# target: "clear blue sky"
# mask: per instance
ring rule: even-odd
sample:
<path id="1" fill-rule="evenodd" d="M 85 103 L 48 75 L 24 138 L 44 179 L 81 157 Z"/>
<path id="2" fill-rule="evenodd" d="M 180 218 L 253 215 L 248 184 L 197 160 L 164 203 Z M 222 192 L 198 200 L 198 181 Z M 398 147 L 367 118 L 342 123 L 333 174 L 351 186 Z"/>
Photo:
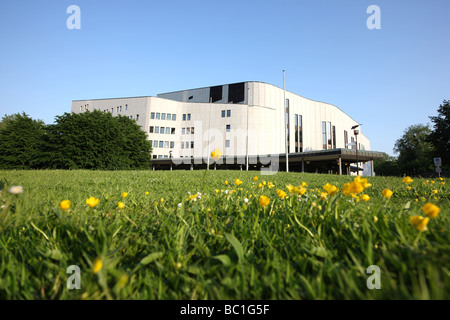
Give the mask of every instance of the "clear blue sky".
<path id="1" fill-rule="evenodd" d="M 88 0 L 1 0 L 0 5 L 0 115 L 23 112 L 51 124 L 56 116 L 70 111 L 71 100 L 155 95 L 164 92 L 243 81 L 263 81 L 282 87 L 282 70 L 286 69 L 286 89 L 308 98 L 334 104 L 362 124 L 362 131 L 371 141 L 372 149 L 393 154 L 392 146 L 410 124 L 430 123 L 428 116 L 433 116 L 444 99 L 450 99 L 450 0 L 444 0 L 322 0 L 266 1 L 244 0 L 118 0 L 112 1 Z M 81 30 L 70 30 L 66 27 L 67 7 L 73 4 L 81 8 Z M 378 5 L 381 10 L 381 30 L 370 30 L 365 26 L 369 16 L 366 12 L 369 5 Z"/>

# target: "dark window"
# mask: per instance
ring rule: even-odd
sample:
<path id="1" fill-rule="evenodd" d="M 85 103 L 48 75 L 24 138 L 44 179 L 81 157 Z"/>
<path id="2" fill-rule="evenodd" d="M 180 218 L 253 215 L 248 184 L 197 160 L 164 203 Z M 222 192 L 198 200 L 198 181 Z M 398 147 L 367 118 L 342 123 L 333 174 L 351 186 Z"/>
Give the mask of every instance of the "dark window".
<path id="1" fill-rule="evenodd" d="M 227 117 L 231 117 L 231 110 L 227 110 Z"/>
<path id="2" fill-rule="evenodd" d="M 154 127 L 152 126 L 150 126 L 149 131 L 149 133 L 153 133 L 154 131 Z"/>
<path id="3" fill-rule="evenodd" d="M 215 86 L 210 88 L 210 101 L 213 103 L 217 101 L 222 100 L 222 86 Z"/>
<path id="4" fill-rule="evenodd" d="M 322 129 L 323 145 L 323 149 L 326 150 L 327 148 L 327 144 L 326 123 L 324 120 L 322 123 Z"/>
<path id="5" fill-rule="evenodd" d="M 170 144 L 170 148 L 173 149 L 174 147 L 174 141 L 171 141 Z"/>
<path id="6" fill-rule="evenodd" d="M 186 114 L 183 114 L 182 119 L 184 121 L 186 121 Z"/>
<path id="7" fill-rule="evenodd" d="M 191 134 L 194 134 L 194 127 L 191 127 Z"/>
<path id="8" fill-rule="evenodd" d="M 222 110 L 221 113 L 221 117 L 224 118 L 225 118 L 225 110 Z"/>
<path id="9" fill-rule="evenodd" d="M 189 96 L 189 98 L 187 99 L 192 100 L 193 98 L 193 96 Z"/>
<path id="10" fill-rule="evenodd" d="M 237 103 L 242 102 L 244 101 L 245 91 L 245 83 L 234 83 L 236 84 L 231 84 L 229 85 L 228 102 Z"/>
<path id="11" fill-rule="evenodd" d="M 346 148 L 350 147 L 348 145 L 348 133 L 345 129 L 344 131 L 344 148 L 348 149 Z"/>
<path id="12" fill-rule="evenodd" d="M 151 119 L 155 119 L 155 112 L 151 112 Z"/>
<path id="13" fill-rule="evenodd" d="M 231 127 L 228 123 L 228 125 L 226 125 L 226 132 L 230 132 Z"/>
<path id="14" fill-rule="evenodd" d="M 175 134 L 175 128 L 171 128 L 171 134 Z"/>
<path id="15" fill-rule="evenodd" d="M 191 114 L 187 114 L 187 120 L 190 121 L 191 119 Z"/>
<path id="16" fill-rule="evenodd" d="M 336 149 L 336 127 L 334 126 L 332 126 L 332 131 L 333 149 Z"/>

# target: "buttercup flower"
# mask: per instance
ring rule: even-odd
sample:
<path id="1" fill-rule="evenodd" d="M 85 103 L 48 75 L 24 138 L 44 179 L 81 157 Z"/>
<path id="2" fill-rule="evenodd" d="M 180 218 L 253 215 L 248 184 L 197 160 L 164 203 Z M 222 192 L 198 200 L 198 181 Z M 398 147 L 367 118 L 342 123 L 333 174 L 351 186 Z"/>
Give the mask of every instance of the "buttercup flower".
<path id="1" fill-rule="evenodd" d="M 146 190 L 145 195 L 149 195 L 149 192 L 147 191 Z"/>
<path id="2" fill-rule="evenodd" d="M 413 179 L 412 179 L 408 176 L 404 177 L 402 180 L 405 184 L 409 184 L 413 182 Z"/>
<path id="3" fill-rule="evenodd" d="M 258 188 L 262 188 L 263 186 L 262 182 L 261 184 L 260 182 L 258 185 Z"/>
<path id="4" fill-rule="evenodd" d="M 382 192 L 382 194 L 385 198 L 389 199 L 393 194 L 393 192 L 392 191 L 388 189 L 384 189 Z"/>
<path id="5" fill-rule="evenodd" d="M 323 187 L 327 193 L 331 196 L 337 194 L 337 193 L 339 190 L 340 189 L 335 186 L 328 183 Z"/>
<path id="6" fill-rule="evenodd" d="M 71 202 L 68 200 L 64 200 L 60 202 L 60 208 L 65 211 L 70 208 Z"/>
<path id="7" fill-rule="evenodd" d="M 127 192 L 124 192 L 120 195 L 124 198 L 126 198 L 128 194 Z"/>
<path id="8" fill-rule="evenodd" d="M 211 158 L 215 161 L 217 162 L 223 154 L 223 152 L 222 154 L 220 150 L 218 147 L 215 151 L 211 152 Z"/>
<path id="9" fill-rule="evenodd" d="M 227 185 L 228 185 L 228 181 L 225 181 L 224 184 Z"/>
<path id="10" fill-rule="evenodd" d="M 303 187 L 308 187 L 307 183 L 306 182 L 302 182 L 301 185 Z"/>
<path id="11" fill-rule="evenodd" d="M 265 208 L 268 204 L 269 206 L 270 200 L 268 197 L 264 196 L 260 196 L 259 201 L 260 206 L 264 208 L 264 206 Z"/>
<path id="12" fill-rule="evenodd" d="M 242 182 L 239 178 L 235 180 L 235 184 L 238 186 L 243 183 L 243 180 Z"/>
<path id="13" fill-rule="evenodd" d="M 325 200 L 327 198 L 328 194 L 329 193 L 324 192 L 320 192 L 320 196 L 321 200 Z"/>
<path id="14" fill-rule="evenodd" d="M 8 193 L 15 194 L 19 194 L 23 192 L 23 187 L 21 186 L 12 186 L 8 191 L 10 192 Z"/>
<path id="15" fill-rule="evenodd" d="M 437 218 L 440 212 L 440 208 L 433 204 L 429 203 L 426 203 L 422 209 L 422 210 L 426 215 L 432 218 Z"/>
<path id="16" fill-rule="evenodd" d="M 97 273 L 102 269 L 103 265 L 103 264 L 100 258 L 96 258 L 93 265 L 93 273 L 95 274 Z"/>
<path id="17" fill-rule="evenodd" d="M 253 179 L 253 181 L 257 181 L 258 179 L 258 177 L 256 175 Z"/>
<path id="18" fill-rule="evenodd" d="M 293 193 L 294 189 L 295 188 L 291 185 L 286 185 L 286 189 L 291 193 Z"/>
<path id="19" fill-rule="evenodd" d="M 117 208 L 118 207 L 120 209 L 121 209 L 125 206 L 123 202 L 118 202 Z"/>
<path id="20" fill-rule="evenodd" d="M 277 189 L 276 192 L 278 196 L 282 199 L 284 199 L 287 195 L 287 193 L 281 190 Z"/>
<path id="21" fill-rule="evenodd" d="M 306 193 L 307 189 L 302 187 L 303 186 L 295 186 L 293 192 L 294 190 L 294 193 L 302 195 L 305 193 Z"/>
<path id="22" fill-rule="evenodd" d="M 434 194 L 437 194 L 438 192 L 438 190 L 432 190 L 433 195 Z"/>
<path id="23" fill-rule="evenodd" d="M 420 231 L 421 232 L 423 232 L 427 230 L 427 225 L 429 221 L 429 217 L 425 218 L 421 216 L 414 216 L 409 218 L 412 225 L 416 227 L 416 229 Z"/>
<path id="24" fill-rule="evenodd" d="M 86 204 L 90 207 L 92 208 L 99 204 L 99 199 L 96 199 L 95 197 L 91 197 L 87 199 L 86 200 Z"/>
<path id="25" fill-rule="evenodd" d="M 360 197 L 361 200 L 365 202 L 367 202 L 370 198 L 371 197 L 366 194 L 362 194 Z"/>

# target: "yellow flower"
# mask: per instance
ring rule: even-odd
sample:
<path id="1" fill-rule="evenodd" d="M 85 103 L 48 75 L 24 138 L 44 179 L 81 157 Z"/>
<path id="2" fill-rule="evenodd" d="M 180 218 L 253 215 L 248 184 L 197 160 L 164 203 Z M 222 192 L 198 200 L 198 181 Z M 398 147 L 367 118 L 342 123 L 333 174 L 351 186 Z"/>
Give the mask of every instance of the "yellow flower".
<path id="1" fill-rule="evenodd" d="M 413 181 L 413 179 L 412 179 L 408 176 L 405 177 L 401 180 L 406 184 L 412 183 Z"/>
<path id="2" fill-rule="evenodd" d="M 60 208 L 65 211 L 70 208 L 71 204 L 72 203 L 68 200 L 64 200 L 60 202 Z"/>
<path id="3" fill-rule="evenodd" d="M 438 217 L 438 216 L 440 212 L 440 208 L 433 204 L 429 203 L 426 203 L 422 209 L 422 211 L 428 216 L 434 218 Z"/>
<path id="4" fill-rule="evenodd" d="M 263 181 L 263 185 L 266 185 L 266 181 Z"/>
<path id="5" fill-rule="evenodd" d="M 361 200 L 365 202 L 367 202 L 370 198 L 371 197 L 366 194 L 362 194 L 360 197 Z"/>
<path id="6" fill-rule="evenodd" d="M 290 185 L 286 185 L 286 189 L 291 193 L 293 193 L 294 189 L 294 187 L 293 186 L 289 184 Z"/>
<path id="7" fill-rule="evenodd" d="M 434 194 L 437 194 L 438 192 L 438 190 L 432 190 L 433 195 Z"/>
<path id="8" fill-rule="evenodd" d="M 128 194 L 127 192 L 124 192 L 120 195 L 124 198 L 126 198 Z"/>
<path id="9" fill-rule="evenodd" d="M 220 150 L 218 147 L 215 151 L 211 152 L 211 158 L 215 159 L 213 160 L 217 162 L 223 154 L 223 152 L 222 154 Z"/>
<path id="10" fill-rule="evenodd" d="M 302 187 L 303 186 L 296 186 L 298 187 L 294 187 L 294 193 L 302 195 L 305 193 L 306 193 L 307 189 Z"/>
<path id="11" fill-rule="evenodd" d="M 148 190 L 146 193 L 145 191 L 145 195 L 149 195 L 149 194 Z"/>
<path id="12" fill-rule="evenodd" d="M 287 193 L 281 190 L 277 189 L 276 192 L 278 196 L 282 199 L 284 199 L 287 195 Z"/>
<path id="13" fill-rule="evenodd" d="M 97 273 L 102 269 L 103 265 L 103 264 L 100 258 L 97 257 L 94 262 L 93 267 L 93 273 L 95 274 Z"/>
<path id="14" fill-rule="evenodd" d="M 264 208 L 265 207 L 270 204 L 270 199 L 267 197 L 262 195 L 261 197 L 260 195 L 259 202 L 260 206 Z"/>
<path id="15" fill-rule="evenodd" d="M 411 216 L 410 219 L 411 224 L 416 227 L 416 229 L 422 232 L 426 231 L 427 229 L 427 225 L 429 221 L 429 217 L 425 218 L 421 216 Z"/>
<path id="16" fill-rule="evenodd" d="M 228 185 L 228 181 L 225 181 L 224 184 L 227 185 Z"/>
<path id="17" fill-rule="evenodd" d="M 325 200 L 327 198 L 328 194 L 325 192 L 320 192 L 320 196 L 321 200 Z"/>
<path id="18" fill-rule="evenodd" d="M 303 187 L 308 187 L 307 183 L 306 182 L 302 182 L 301 185 Z"/>
<path id="19" fill-rule="evenodd" d="M 253 181 L 257 181 L 258 179 L 258 177 L 256 175 L 253 179 Z"/>
<path id="20" fill-rule="evenodd" d="M 125 206 L 123 202 L 118 202 L 118 205 L 117 205 L 119 209 L 121 209 Z"/>
<path id="21" fill-rule="evenodd" d="M 274 187 L 274 184 L 271 182 L 268 183 L 268 188 L 270 189 Z"/>
<path id="22" fill-rule="evenodd" d="M 372 186 L 372 184 L 368 183 L 368 180 L 366 179 L 361 179 L 360 176 L 357 176 L 354 180 L 354 182 L 361 184 L 361 185 L 364 189 Z"/>
<path id="23" fill-rule="evenodd" d="M 382 194 L 385 198 L 389 199 L 393 194 L 393 192 L 392 191 L 388 189 L 384 189 L 382 192 Z"/>
<path id="24" fill-rule="evenodd" d="M 262 188 L 263 186 L 262 182 L 261 184 L 260 182 L 258 185 L 258 188 Z"/>
<path id="25" fill-rule="evenodd" d="M 243 180 L 242 182 L 239 178 L 235 180 L 235 184 L 238 186 L 243 183 Z"/>
<path id="26" fill-rule="evenodd" d="M 96 199 L 95 197 L 91 197 L 87 199 L 86 200 L 86 204 L 90 207 L 92 208 L 99 204 L 99 199 Z"/>
<path id="27" fill-rule="evenodd" d="M 163 201 L 165 201 L 163 197 L 161 197 L 160 202 L 161 204 L 165 202 Z"/>
<path id="28" fill-rule="evenodd" d="M 328 183 L 323 187 L 327 193 L 331 196 L 337 194 L 337 193 L 339 190 L 340 189 L 335 186 Z"/>
<path id="29" fill-rule="evenodd" d="M 411 187 L 409 186 L 406 187 L 407 190 L 411 190 Z"/>

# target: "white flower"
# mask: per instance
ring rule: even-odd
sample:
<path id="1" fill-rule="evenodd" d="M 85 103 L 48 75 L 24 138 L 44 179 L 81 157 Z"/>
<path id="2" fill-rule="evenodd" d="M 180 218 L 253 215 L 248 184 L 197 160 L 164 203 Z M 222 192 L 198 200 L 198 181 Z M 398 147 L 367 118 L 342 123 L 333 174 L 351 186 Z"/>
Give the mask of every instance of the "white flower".
<path id="1" fill-rule="evenodd" d="M 244 198 L 244 202 L 248 203 L 249 199 L 248 198 Z"/>
<path id="2" fill-rule="evenodd" d="M 23 190 L 22 186 L 12 186 L 8 191 L 12 194 L 19 194 L 23 192 Z"/>
<path id="3" fill-rule="evenodd" d="M 180 209 L 182 205 L 182 203 L 179 203 L 178 206 Z"/>
<path id="4" fill-rule="evenodd" d="M 225 190 L 225 194 L 228 194 L 229 192 L 229 190 Z"/>

